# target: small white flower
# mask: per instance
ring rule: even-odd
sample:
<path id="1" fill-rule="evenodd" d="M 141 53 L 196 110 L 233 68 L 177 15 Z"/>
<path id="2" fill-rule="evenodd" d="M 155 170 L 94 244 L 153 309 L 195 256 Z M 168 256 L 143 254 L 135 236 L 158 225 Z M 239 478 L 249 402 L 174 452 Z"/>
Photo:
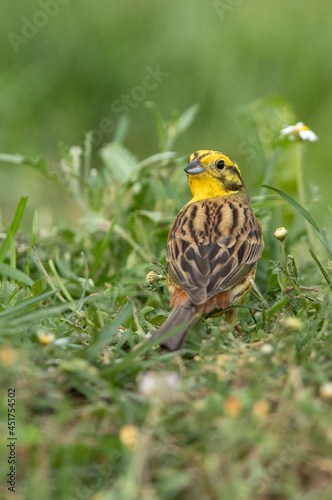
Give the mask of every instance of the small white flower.
<path id="1" fill-rule="evenodd" d="M 61 167 L 62 173 L 66 173 L 65 174 L 69 172 L 70 170 L 70 169 L 68 165 L 67 160 L 62 158 L 60 161 L 60 165 Z"/>
<path id="2" fill-rule="evenodd" d="M 271 354 L 273 351 L 274 350 L 272 345 L 268 343 L 266 343 L 261 346 L 261 352 L 265 354 Z"/>
<path id="3" fill-rule="evenodd" d="M 151 399 L 166 402 L 171 401 L 176 399 L 180 385 L 181 380 L 179 376 L 176 372 L 159 372 L 151 371 L 139 376 L 137 380 L 139 393 L 146 399 L 149 400 Z"/>
<path id="4" fill-rule="evenodd" d="M 71 146 L 70 149 L 70 155 L 73 157 L 78 157 L 82 156 L 83 152 L 82 148 L 79 146 Z"/>
<path id="5" fill-rule="evenodd" d="M 70 149 L 70 153 L 72 160 L 72 164 L 74 173 L 78 174 L 80 169 L 80 161 L 83 151 L 81 147 L 77 146 L 72 146 Z"/>
<path id="6" fill-rule="evenodd" d="M 37 336 L 39 341 L 42 345 L 46 345 L 54 342 L 55 338 L 55 335 L 52 333 L 50 333 L 43 328 L 42 328 L 38 331 L 37 332 Z"/>
<path id="7" fill-rule="evenodd" d="M 298 140 L 307 140 L 313 142 L 318 140 L 318 136 L 303 123 L 303 122 L 299 122 L 293 126 L 285 126 L 280 132 L 280 140 L 287 136 L 291 141 Z"/>
<path id="8" fill-rule="evenodd" d="M 58 338 L 55 340 L 54 341 L 54 345 L 59 345 L 57 346 L 64 345 L 65 345 L 69 343 L 69 338 L 65 337 L 61 337 L 63 338 Z"/>

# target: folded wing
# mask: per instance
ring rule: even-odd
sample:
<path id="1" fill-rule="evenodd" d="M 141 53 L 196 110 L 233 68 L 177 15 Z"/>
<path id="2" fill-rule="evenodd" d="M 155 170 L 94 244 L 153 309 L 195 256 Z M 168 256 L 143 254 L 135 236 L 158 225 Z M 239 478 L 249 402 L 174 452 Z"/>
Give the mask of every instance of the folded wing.
<path id="1" fill-rule="evenodd" d="M 190 222 L 190 206 L 177 216 L 185 222 L 176 221 L 170 234 L 167 251 L 167 259 L 169 282 L 177 288 L 183 289 L 195 305 L 203 304 L 207 300 L 220 292 L 228 290 L 245 279 L 256 265 L 263 251 L 263 243 L 260 226 L 252 211 L 250 206 L 237 206 L 224 200 L 205 200 L 194 212 L 195 220 Z"/>

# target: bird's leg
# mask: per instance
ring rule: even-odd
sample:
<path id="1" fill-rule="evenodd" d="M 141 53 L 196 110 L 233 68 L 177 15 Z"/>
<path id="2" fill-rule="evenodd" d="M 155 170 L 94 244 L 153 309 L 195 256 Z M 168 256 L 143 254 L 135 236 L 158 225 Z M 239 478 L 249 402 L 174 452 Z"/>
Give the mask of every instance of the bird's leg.
<path id="1" fill-rule="evenodd" d="M 243 332 L 238 325 L 234 325 L 235 330 L 237 331 L 239 335 L 243 335 Z"/>

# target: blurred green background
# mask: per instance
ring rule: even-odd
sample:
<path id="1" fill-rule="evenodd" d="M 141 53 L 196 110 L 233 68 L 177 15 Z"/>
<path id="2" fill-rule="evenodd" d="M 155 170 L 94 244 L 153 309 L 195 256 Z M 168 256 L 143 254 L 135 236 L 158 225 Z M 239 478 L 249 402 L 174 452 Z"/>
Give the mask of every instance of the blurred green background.
<path id="1" fill-rule="evenodd" d="M 256 194 L 265 164 L 259 146 L 250 146 L 253 137 L 243 124 L 241 111 L 254 100 L 268 94 L 278 94 L 292 105 L 297 120 L 303 121 L 316 132 L 320 141 L 306 146 L 304 166 L 306 183 L 318 184 L 322 196 L 315 213 L 321 224 L 328 224 L 326 205 L 329 201 L 330 181 L 330 148 L 332 100 L 330 47 L 332 43 L 329 0 L 322 0 L 318 4 L 309 0 L 283 0 L 273 3 L 254 0 L 203 1 L 175 0 L 160 2 L 149 0 L 119 2 L 100 0 L 94 4 L 87 0 L 4 1 L 0 23 L 2 36 L 0 50 L 0 112 L 1 118 L 0 153 L 28 155 L 33 158 L 43 156 L 50 164 L 59 160 L 58 145 L 60 140 L 69 145 L 82 144 L 86 130 L 94 130 L 95 153 L 94 160 L 98 165 L 98 148 L 112 139 L 112 131 L 124 111 L 131 117 L 131 128 L 125 144 L 140 160 L 158 151 L 158 143 L 151 114 L 144 104 L 147 100 L 156 102 L 165 117 L 169 118 L 174 110 L 182 111 L 196 102 L 201 108 L 191 128 L 177 140 L 174 150 L 180 155 L 207 148 L 222 150 L 238 162 L 252 194 Z M 81 215 L 69 197 L 33 169 L 2 162 L 0 168 L 1 219 L 9 223 L 20 196 L 29 195 L 29 201 L 23 225 L 30 226 L 34 209 L 38 207 L 40 225 L 68 224 Z M 156 77 L 148 76 L 158 71 L 162 74 Z"/>

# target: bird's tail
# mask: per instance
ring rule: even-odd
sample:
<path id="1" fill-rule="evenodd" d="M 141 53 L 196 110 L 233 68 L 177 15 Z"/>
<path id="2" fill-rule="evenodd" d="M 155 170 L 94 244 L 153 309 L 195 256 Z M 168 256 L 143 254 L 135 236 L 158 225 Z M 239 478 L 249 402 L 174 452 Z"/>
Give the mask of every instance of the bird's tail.
<path id="1" fill-rule="evenodd" d="M 168 319 L 164 323 L 153 335 L 149 340 L 154 340 L 173 330 L 174 334 L 169 338 L 161 340 L 160 343 L 161 347 L 171 352 L 176 351 L 181 349 L 185 340 L 189 329 L 200 314 L 197 314 L 195 308 L 190 299 L 188 299 L 174 309 Z"/>

